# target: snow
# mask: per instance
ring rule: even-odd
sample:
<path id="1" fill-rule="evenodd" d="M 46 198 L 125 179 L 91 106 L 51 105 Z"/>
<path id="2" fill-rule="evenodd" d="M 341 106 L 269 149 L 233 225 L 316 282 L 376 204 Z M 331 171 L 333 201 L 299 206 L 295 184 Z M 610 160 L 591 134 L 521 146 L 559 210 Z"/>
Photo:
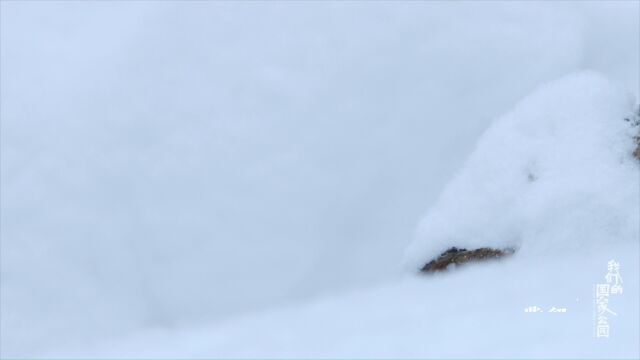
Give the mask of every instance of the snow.
<path id="1" fill-rule="evenodd" d="M 638 253 L 640 249 L 636 241 L 609 248 L 583 250 L 573 254 L 549 254 L 544 258 L 513 258 L 506 261 L 461 267 L 450 273 L 431 277 L 410 277 L 375 287 L 322 298 L 309 302 L 244 316 L 215 326 L 186 329 L 159 328 L 94 344 L 48 353 L 46 357 L 85 358 L 90 357 L 117 358 L 347 358 L 637 358 L 640 351 L 637 340 L 640 335 L 638 297 Z M 619 315 L 610 318 L 610 339 L 595 338 L 593 286 L 597 283 L 603 283 L 608 261 L 612 258 L 620 262 L 622 276 L 625 284 L 624 293 L 611 298 L 609 306 Z M 545 309 L 543 313 L 525 313 L 524 308 L 535 306 Z M 549 313 L 551 307 L 567 307 L 567 313 Z"/>
<path id="2" fill-rule="evenodd" d="M 588 72 L 571 75 L 544 86 L 516 105 L 515 109 L 495 122 L 480 139 L 476 148 L 462 168 L 444 190 L 442 195 L 421 222 L 418 237 L 407 251 L 407 263 L 417 269 L 452 246 L 472 249 L 486 247 L 516 249 L 522 255 L 543 255 L 552 252 L 570 252 L 580 248 L 597 246 L 602 243 L 633 242 L 639 240 L 640 218 L 638 214 L 639 185 L 640 181 L 637 160 L 631 156 L 636 146 L 633 138 L 640 131 L 632 123 L 637 111 L 634 97 L 599 74 Z"/>
<path id="3" fill-rule="evenodd" d="M 510 246 L 519 249 L 512 257 L 493 262 L 470 264 L 431 276 L 410 273 L 405 278 L 386 284 L 238 318 L 218 325 L 191 329 L 158 329 L 100 343 L 48 353 L 49 357 L 238 358 L 424 357 L 633 358 L 640 354 L 639 259 L 640 220 L 637 201 L 640 197 L 638 161 L 630 156 L 638 128 L 623 119 L 634 115 L 635 104 L 628 94 L 597 73 L 588 72 L 570 75 L 540 88 L 493 124 L 481 138 L 475 150 L 421 225 L 422 236 L 407 252 L 423 262 L 446 246 Z M 617 314 L 610 319 L 610 338 L 595 338 L 595 284 L 604 283 L 609 260 L 620 262 L 624 293 L 611 297 L 608 307 Z M 523 309 L 534 305 L 544 310 L 530 314 Z M 567 312 L 551 312 L 551 308 L 566 308 Z"/>
<path id="4" fill-rule="evenodd" d="M 631 172 L 629 129 L 618 123 L 628 109 L 626 97 L 616 86 L 638 95 L 638 2 L 405 2 L 1 1 L 0 42 L 0 357 L 193 356 L 365 356 L 512 354 L 636 354 L 630 340 L 636 335 L 637 251 L 628 205 L 633 188 L 615 185 Z M 478 152 L 463 164 L 493 120 L 543 83 L 586 68 L 597 70 L 619 86 L 588 72 L 553 86 L 560 97 L 595 111 L 586 120 L 584 145 L 613 148 L 598 154 L 591 148 L 555 159 L 506 139 L 490 139 L 498 122 L 483 141 L 503 141 L 524 158 L 500 151 L 520 168 L 495 179 L 507 183 L 496 199 L 473 193 L 457 220 L 441 191 L 470 193 L 454 180 L 473 170 Z M 510 261 L 464 268 L 440 278 L 414 278 L 415 268 L 450 240 L 505 242 L 521 246 Z M 613 336 L 607 344 L 582 336 L 592 331 L 589 287 L 601 280 L 603 268 L 611 257 L 621 261 L 627 289 L 614 303 L 621 314 L 612 325 Z M 566 162 L 591 156 L 588 163 L 605 167 L 592 182 L 579 181 L 565 199 L 561 180 L 574 181 L 559 168 Z M 433 224 L 434 232 L 421 232 L 407 257 L 408 273 L 400 266 L 420 218 L 428 208 L 460 227 Z M 528 101 L 544 103 L 550 125 L 570 113 L 587 111 L 557 103 L 545 89 Z M 565 319 L 521 317 L 523 306 L 562 304 L 571 308 Z M 531 103 L 515 120 L 540 131 L 540 141 L 562 150 L 567 149 L 557 136 L 520 115 L 542 114 Z M 511 212 L 502 222 L 471 211 L 473 204 Z M 600 83 L 600 93 L 587 85 L 571 97 L 561 89 L 582 83 Z M 577 334 L 563 347 L 551 345 L 551 338 Z M 522 172 L 531 170 L 540 176 L 532 185 L 523 180 Z M 568 138 L 578 141 L 575 127 L 561 125 Z M 569 162 L 573 174 L 597 173 Z M 495 348 L 501 336 L 518 344 Z M 493 318 L 502 328 L 483 331 Z M 500 160 L 485 154 L 491 166 L 500 167 Z M 485 187 L 493 184 L 490 175 L 480 174 Z M 563 201 L 552 205 L 544 190 Z M 479 154 L 495 147 L 478 143 Z M 541 345 L 526 347 L 525 335 Z M 559 252 L 551 254 L 543 248 L 551 243 Z M 510 330 L 522 325 L 522 339 Z M 589 203 L 577 193 L 593 195 Z M 561 227 L 580 222 L 580 229 Z M 617 152 L 621 163 L 610 162 Z"/>

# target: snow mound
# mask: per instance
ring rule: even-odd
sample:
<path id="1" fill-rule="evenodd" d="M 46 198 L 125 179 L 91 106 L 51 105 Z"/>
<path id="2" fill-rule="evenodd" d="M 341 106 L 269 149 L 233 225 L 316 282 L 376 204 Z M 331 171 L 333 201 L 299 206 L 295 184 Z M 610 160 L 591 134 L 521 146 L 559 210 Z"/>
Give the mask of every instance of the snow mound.
<path id="1" fill-rule="evenodd" d="M 518 104 L 515 109 L 497 120 L 484 134 L 464 166 L 445 189 L 440 198 L 421 221 L 416 239 L 407 250 L 407 262 L 411 268 L 418 268 L 452 246 L 467 248 L 493 247 L 518 249 L 518 254 L 539 255 L 555 251 L 573 251 L 584 247 L 595 248 L 614 242 L 638 241 L 638 204 L 639 194 L 638 164 L 632 156 L 634 149 L 633 135 L 638 131 L 628 119 L 634 115 L 634 98 L 594 71 L 570 75 L 541 87 Z"/>

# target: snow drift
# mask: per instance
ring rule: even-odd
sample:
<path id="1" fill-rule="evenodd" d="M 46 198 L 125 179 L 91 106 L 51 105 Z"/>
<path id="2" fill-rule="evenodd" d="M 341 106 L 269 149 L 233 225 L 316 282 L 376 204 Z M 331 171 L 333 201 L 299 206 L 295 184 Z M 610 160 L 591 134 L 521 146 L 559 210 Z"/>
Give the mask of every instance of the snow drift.
<path id="1" fill-rule="evenodd" d="M 535 358 L 638 358 L 639 352 L 637 341 L 640 332 L 638 321 L 638 162 L 632 157 L 634 128 L 624 118 L 633 115 L 632 99 L 602 76 L 588 72 L 569 76 L 543 87 L 520 103 L 512 112 L 497 120 L 481 139 L 474 153 L 421 224 L 422 236 L 408 249 L 415 266 L 449 246 L 518 246 L 518 254 L 500 261 L 474 264 L 431 276 L 412 276 L 393 283 L 243 317 L 214 326 L 185 330 L 157 329 L 87 347 L 61 350 L 48 356 L 154 357 L 225 358 L 235 357 L 298 358 L 360 357 Z M 610 338 L 595 338 L 593 286 L 603 281 L 610 258 L 620 262 L 625 291 L 609 303 L 616 316 L 611 319 Z M 535 314 L 524 310 L 532 307 L 542 309 Z M 566 309 L 562 312 L 552 312 L 554 308 Z"/>
<path id="2" fill-rule="evenodd" d="M 635 146 L 633 138 L 639 130 L 630 119 L 635 116 L 634 99 L 602 76 L 592 72 L 571 75 L 542 87 L 518 104 L 513 111 L 497 120 L 480 139 L 476 149 L 422 221 L 417 239 L 407 250 L 408 264 L 417 268 L 452 246 L 475 249 L 483 247 L 514 248 L 523 255 L 573 251 L 582 247 L 638 240 L 639 221 L 638 208 L 639 191 L 638 162 L 632 155 Z"/>
<path id="3" fill-rule="evenodd" d="M 421 351 L 409 333 L 414 330 L 434 339 L 448 335 L 423 328 L 428 321 L 449 321 L 431 309 L 466 306 L 450 280 L 389 287 L 364 292 L 356 298 L 344 295 L 316 308 L 324 317 L 305 306 L 277 311 L 271 324 L 250 313 L 352 288 L 369 286 L 399 277 L 403 253 L 423 212 L 431 205 L 491 121 L 540 84 L 584 67 L 595 69 L 638 90 L 638 2 L 435 2 L 280 2 L 144 1 L 140 2 L 0 1 L 1 70 L 0 197 L 0 357 L 32 357 L 53 350 L 88 344 L 122 334 L 133 347 L 112 349 L 134 353 L 163 346 L 128 338 L 153 328 L 189 342 L 186 329 L 203 325 L 221 330 L 206 330 L 203 354 L 238 354 L 241 346 L 256 357 L 268 357 L 265 341 L 273 344 L 271 353 L 314 354 L 319 346 L 339 357 L 375 350 L 371 333 L 347 327 L 344 321 L 356 321 L 384 336 L 407 334 L 406 341 L 393 336 L 387 355 L 402 356 L 401 343 L 412 353 L 427 355 L 439 350 Z M 456 283 L 469 291 L 503 291 L 495 285 L 470 287 L 468 281 L 484 284 L 479 278 L 464 275 Z M 480 305 L 474 309 L 500 317 L 498 306 L 520 309 L 521 302 Z M 451 305 L 430 298 L 444 290 L 451 294 Z M 165 341 L 178 356 L 199 346 L 173 347 L 173 341 Z M 595 278 L 577 277 L 568 294 Z M 316 336 L 301 328 L 307 319 L 316 323 Z M 510 268 L 521 280 L 532 269 Z M 252 331 L 272 334 L 264 340 L 246 334 Z M 511 279 L 491 273 L 509 288 Z M 238 342 L 225 340 L 224 334 L 237 335 Z M 439 240 L 426 233 L 425 243 Z M 524 244 L 516 261 L 523 262 Z M 478 323 L 480 313 L 468 317 Z"/>

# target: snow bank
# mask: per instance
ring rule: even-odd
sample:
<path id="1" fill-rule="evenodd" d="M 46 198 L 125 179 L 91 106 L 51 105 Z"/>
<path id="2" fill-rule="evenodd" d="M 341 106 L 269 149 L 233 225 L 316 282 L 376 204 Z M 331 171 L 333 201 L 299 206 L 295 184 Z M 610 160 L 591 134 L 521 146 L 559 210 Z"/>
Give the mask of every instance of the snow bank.
<path id="1" fill-rule="evenodd" d="M 211 358 L 357 358 L 432 358 L 636 358 L 640 355 L 637 340 L 640 335 L 638 232 L 638 163 L 631 157 L 633 128 L 624 119 L 634 109 L 629 97 L 600 75 L 588 72 L 572 75 L 545 86 L 519 104 L 514 111 L 496 121 L 481 140 L 478 147 L 422 224 L 423 237 L 413 245 L 416 265 L 448 246 L 518 246 L 519 255 L 499 261 L 465 266 L 450 272 L 420 277 L 410 276 L 404 280 L 236 318 L 220 324 L 188 329 L 157 328 L 86 345 L 46 352 L 44 357 Z M 605 281 L 608 260 L 618 261 L 625 291 L 610 298 L 609 308 L 617 314 L 609 318 L 609 338 L 595 338 L 594 286 Z M 532 306 L 541 309 L 534 313 L 524 311 Z"/>
<path id="2" fill-rule="evenodd" d="M 46 350 L 154 328 L 182 328 L 215 323 L 240 314 L 348 288 L 384 281 L 398 274 L 404 250 L 425 207 L 435 199 L 491 120 L 541 83 L 588 65 L 638 89 L 638 39 L 637 2 L 416 2 L 0 1 L 1 72 L 0 207 L 1 219 L 0 350 L 2 357 L 30 357 Z"/>
<path id="3" fill-rule="evenodd" d="M 519 254 L 543 254 L 572 251 L 585 247 L 597 247 L 607 243 L 637 241 L 639 228 L 638 204 L 639 194 L 638 162 L 631 156 L 635 146 L 632 138 L 639 130 L 626 120 L 635 116 L 633 98 L 602 76 L 592 72 L 571 75 L 544 86 L 518 104 L 513 111 L 497 120 L 482 137 L 468 160 L 421 222 L 417 239 L 407 250 L 408 263 L 413 267 L 419 267 L 452 246 L 474 249 L 483 247 L 516 248 Z"/>
<path id="4" fill-rule="evenodd" d="M 580 254 L 553 254 L 544 258 L 520 258 L 459 268 L 454 272 L 425 277 L 414 277 L 401 281 L 263 312 L 250 314 L 217 325 L 188 329 L 156 329 L 135 334 L 127 334 L 101 343 L 61 349 L 43 354 L 45 358 L 309 358 L 566 358 L 638 358 L 639 317 L 638 296 L 638 244 L 629 243 Z M 610 338 L 595 338 L 593 286 L 603 282 L 609 259 L 618 260 L 625 285 L 623 294 L 612 297 L 609 306 L 619 315 L 610 317 Z M 524 308 L 536 306 L 544 310 L 538 313 L 526 313 Z M 567 309 L 564 313 L 548 312 L 554 307 Z"/>

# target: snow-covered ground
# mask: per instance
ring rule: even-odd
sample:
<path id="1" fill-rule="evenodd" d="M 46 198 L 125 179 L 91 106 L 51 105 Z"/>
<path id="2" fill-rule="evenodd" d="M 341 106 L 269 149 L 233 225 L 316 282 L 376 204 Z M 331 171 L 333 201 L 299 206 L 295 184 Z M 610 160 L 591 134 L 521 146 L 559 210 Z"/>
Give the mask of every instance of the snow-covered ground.
<path id="1" fill-rule="evenodd" d="M 633 157 L 633 118 L 639 91 L 639 3 L 634 1 L 544 2 L 7 2 L 1 2 L 0 357 L 639 357 L 639 170 Z M 517 247 L 516 255 L 499 262 L 471 265 L 433 276 L 418 276 L 415 269 L 450 246 Z M 596 338 L 594 286 L 604 282 L 608 260 L 620 262 L 625 292 L 611 296 L 610 338 Z M 539 306 L 544 312 L 524 312 L 530 306 Z M 547 312 L 551 307 L 566 308 L 566 313 Z"/>
<path id="2" fill-rule="evenodd" d="M 184 329 L 161 328 L 119 337 L 105 342 L 62 349 L 46 355 L 51 357 L 152 358 L 333 358 L 497 358 L 637 358 L 639 353 L 638 260 L 639 244 L 633 243 L 609 248 L 601 247 L 535 258 L 515 258 L 499 263 L 476 264 L 441 276 L 425 278 L 411 277 L 372 288 L 352 291 L 338 296 L 330 296 L 302 304 L 245 316 L 211 327 Z M 618 314 L 609 320 L 610 334 L 609 339 L 595 338 L 594 301 L 594 285 L 605 282 L 607 262 L 612 259 L 619 261 L 624 284 L 624 293 L 611 298 L 610 308 Z M 523 310 L 532 306 L 542 308 L 542 312 L 528 313 Z M 554 307 L 567 309 L 564 313 L 548 312 Z"/>
<path id="3" fill-rule="evenodd" d="M 468 265 L 430 276 L 410 276 L 396 282 L 238 319 L 215 326 L 188 330 L 161 329 L 102 344 L 52 354 L 57 356 L 142 357 L 265 357 L 269 358 L 328 357 L 501 357 L 636 358 L 640 353 L 640 243 L 640 161 L 632 156 L 635 145 L 632 137 L 640 131 L 634 99 L 597 73 L 574 74 L 542 87 L 516 106 L 515 110 L 497 120 L 481 138 L 475 151 L 425 219 L 419 238 L 407 253 L 416 269 L 451 246 L 517 248 L 516 254 L 499 262 Z M 598 316 L 596 285 L 616 283 L 605 276 L 612 271 L 609 261 L 618 262 L 623 292 L 609 295 L 608 307 L 615 315 L 606 314 L 609 337 L 597 336 Z M 541 309 L 532 313 L 524 310 L 532 306 Z"/>

